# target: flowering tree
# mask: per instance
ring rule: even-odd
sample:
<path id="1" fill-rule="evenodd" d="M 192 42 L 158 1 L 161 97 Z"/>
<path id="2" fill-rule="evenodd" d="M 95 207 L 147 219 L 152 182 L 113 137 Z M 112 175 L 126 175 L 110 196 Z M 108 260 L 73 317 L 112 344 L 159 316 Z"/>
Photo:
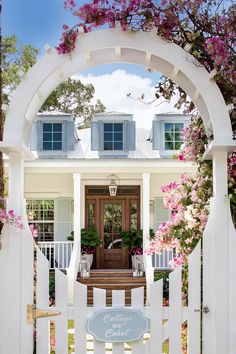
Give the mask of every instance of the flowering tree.
<path id="1" fill-rule="evenodd" d="M 61 43 L 57 47 L 58 53 L 63 54 L 71 53 L 75 46 L 79 27 L 83 28 L 85 32 L 107 25 L 112 29 L 119 23 L 123 30 L 148 31 L 155 29 L 156 33 L 164 39 L 175 43 L 190 53 L 197 59 L 196 65 L 203 65 L 209 72 L 214 70 L 214 78 L 220 89 L 227 104 L 234 104 L 236 95 L 236 68 L 235 51 L 236 5 L 233 1 L 209 0 L 162 0 L 158 1 L 146 0 L 95 0 L 78 7 L 76 0 L 64 0 L 65 7 L 78 19 L 78 23 L 71 29 L 65 25 Z M 183 130 L 184 143 L 181 148 L 178 159 L 182 161 L 190 161 L 197 164 L 198 168 L 196 175 L 191 177 L 182 174 L 180 182 L 173 182 L 163 187 L 165 207 L 172 211 L 171 220 L 162 223 L 156 233 L 155 238 L 146 252 L 150 254 L 154 253 L 160 253 L 165 249 L 177 248 L 177 256 L 172 262 L 173 267 L 185 262 L 188 256 L 200 238 L 206 224 L 209 211 L 209 199 L 212 194 L 212 167 L 210 162 L 201 161 L 206 145 L 212 137 L 206 135 L 201 118 L 187 94 L 169 78 L 163 77 L 156 86 L 156 99 L 162 96 L 169 100 L 178 92 L 177 108 L 184 108 L 186 112 L 194 113 L 190 127 Z M 234 222 L 236 222 L 236 151 L 229 158 L 229 195 Z M 236 110 L 232 110 L 230 115 L 235 138 L 236 122 Z"/>

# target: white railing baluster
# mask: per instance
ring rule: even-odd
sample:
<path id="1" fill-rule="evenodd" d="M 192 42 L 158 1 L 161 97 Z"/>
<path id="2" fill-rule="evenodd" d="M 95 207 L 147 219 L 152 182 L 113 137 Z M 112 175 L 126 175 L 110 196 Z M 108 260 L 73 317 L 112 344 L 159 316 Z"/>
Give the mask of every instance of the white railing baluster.
<path id="1" fill-rule="evenodd" d="M 72 252 L 73 246 L 73 242 L 71 241 L 55 241 L 51 242 L 38 242 L 37 244 L 41 251 L 45 256 L 48 259 L 49 263 L 50 269 L 55 269 L 56 267 L 60 269 L 65 269 L 69 267 L 70 260 Z"/>
<path id="2" fill-rule="evenodd" d="M 62 247 L 62 263 L 61 267 L 65 268 L 65 256 L 64 258 L 65 254 L 64 256 L 65 248 L 65 246 L 64 248 L 65 244 L 63 242 Z"/>
<path id="3" fill-rule="evenodd" d="M 155 269 L 160 270 L 166 270 L 170 269 L 169 263 L 173 258 L 175 255 L 175 250 L 169 250 L 171 251 L 164 250 L 161 255 L 155 254 L 153 257 L 153 264 Z"/>

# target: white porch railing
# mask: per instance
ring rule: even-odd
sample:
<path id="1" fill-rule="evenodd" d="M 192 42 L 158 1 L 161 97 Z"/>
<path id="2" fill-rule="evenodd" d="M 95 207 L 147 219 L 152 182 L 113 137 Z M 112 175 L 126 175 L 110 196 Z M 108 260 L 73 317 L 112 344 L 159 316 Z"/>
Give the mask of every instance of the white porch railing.
<path id="1" fill-rule="evenodd" d="M 73 246 L 74 242 L 72 241 L 56 241 L 50 242 L 46 241 L 48 242 L 38 242 L 37 244 L 40 249 L 45 256 L 49 261 L 49 266 L 50 270 L 57 268 L 62 269 L 66 269 L 69 267 Z"/>
<path id="2" fill-rule="evenodd" d="M 38 242 L 37 244 L 40 249 L 45 256 L 49 261 L 49 266 L 51 270 L 57 268 L 62 269 L 66 269 L 69 267 L 74 241 L 58 241 L 50 242 L 46 242 Z M 169 264 L 170 260 L 175 256 L 175 249 L 170 251 L 165 251 L 160 255 L 156 254 L 152 256 L 152 265 L 155 269 L 160 270 L 166 270 L 170 269 Z"/>
<path id="3" fill-rule="evenodd" d="M 167 251 L 163 251 L 163 253 L 161 255 L 155 254 L 152 256 L 152 265 L 155 269 L 160 270 L 168 270 L 170 269 L 169 262 L 174 258 L 176 253 L 174 248 L 173 250 Z"/>

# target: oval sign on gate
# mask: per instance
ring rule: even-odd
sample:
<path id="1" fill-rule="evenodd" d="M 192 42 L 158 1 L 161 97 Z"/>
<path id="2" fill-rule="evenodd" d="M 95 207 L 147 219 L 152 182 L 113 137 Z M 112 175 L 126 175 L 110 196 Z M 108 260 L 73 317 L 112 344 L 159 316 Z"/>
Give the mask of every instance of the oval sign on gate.
<path id="1" fill-rule="evenodd" d="M 137 310 L 124 308 L 113 308 L 109 309 L 99 310 L 94 312 L 93 316 L 87 320 L 87 332 L 95 337 L 96 340 L 106 342 L 126 342 L 133 341 L 141 339 L 143 335 L 147 332 L 149 328 L 148 323 L 148 319 L 143 316 L 142 312 Z"/>

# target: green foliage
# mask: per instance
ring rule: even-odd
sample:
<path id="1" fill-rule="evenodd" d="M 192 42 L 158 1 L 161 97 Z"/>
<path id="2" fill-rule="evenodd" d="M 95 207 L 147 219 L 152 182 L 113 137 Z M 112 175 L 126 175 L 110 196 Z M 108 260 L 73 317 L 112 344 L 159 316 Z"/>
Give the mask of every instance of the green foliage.
<path id="1" fill-rule="evenodd" d="M 30 45 L 20 44 L 17 40 L 16 36 L 12 35 L 4 38 L 2 38 L 1 48 L 2 64 L 2 72 L 3 94 L 3 103 L 8 104 L 10 100 L 12 94 L 20 82 L 19 71 L 26 72 L 35 64 L 39 50 L 39 49 L 34 47 Z"/>
<path id="2" fill-rule="evenodd" d="M 154 275 L 154 281 L 159 281 L 157 280 L 163 279 L 163 296 L 167 301 L 169 298 L 169 272 L 163 271 L 161 272 L 156 272 Z"/>
<path id="3" fill-rule="evenodd" d="M 133 248 L 142 248 L 143 244 L 143 230 L 132 230 L 128 231 L 124 231 L 120 232 L 120 235 L 122 239 L 122 246 L 126 248 L 126 247 Z M 149 230 L 149 234 L 150 240 L 154 239 L 155 235 L 155 234 L 154 230 L 150 228 Z"/>
<path id="4" fill-rule="evenodd" d="M 96 247 L 103 243 L 102 242 L 99 238 L 97 230 L 93 228 L 89 228 L 87 229 L 85 228 L 81 230 L 81 246 L 92 247 Z M 72 231 L 70 236 L 67 237 L 67 240 L 72 241 L 74 241 L 74 231 Z"/>
<path id="5" fill-rule="evenodd" d="M 49 295 L 50 299 L 55 301 L 55 273 L 50 273 L 49 276 Z"/>
<path id="6" fill-rule="evenodd" d="M 94 105 L 90 102 L 93 98 L 95 90 L 93 84 L 84 84 L 79 80 L 69 78 L 69 79 L 60 84 L 50 95 L 47 99 L 43 105 L 40 110 L 41 112 L 46 111 L 54 111 L 58 110 L 64 112 L 73 116 L 74 118 L 79 117 L 82 124 L 79 124 L 79 128 L 86 128 L 90 126 L 92 118 L 94 114 L 104 112 L 106 107 L 98 99 Z"/>
<path id="7" fill-rule="evenodd" d="M 122 239 L 122 246 L 126 248 L 126 247 L 131 248 L 137 248 L 142 247 L 143 239 L 143 234 L 142 230 L 132 230 L 128 231 L 124 231 L 120 232 L 120 235 Z"/>

